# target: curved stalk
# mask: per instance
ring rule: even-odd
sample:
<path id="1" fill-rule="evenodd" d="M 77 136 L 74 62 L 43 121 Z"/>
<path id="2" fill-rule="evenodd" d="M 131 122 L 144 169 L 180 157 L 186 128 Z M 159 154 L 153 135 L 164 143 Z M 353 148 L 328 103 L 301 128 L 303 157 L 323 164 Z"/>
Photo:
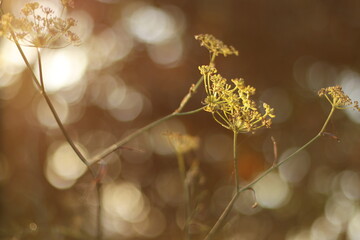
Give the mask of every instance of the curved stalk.
<path id="1" fill-rule="evenodd" d="M 56 110 L 46 92 L 45 89 L 43 78 L 42 67 L 41 56 L 38 48 L 37 50 L 37 54 L 39 66 L 39 72 L 40 80 L 37 78 L 32 68 L 15 35 L 13 31 L 11 29 L 10 33 L 14 41 L 17 48 L 21 55 L 23 60 L 30 71 L 32 78 L 34 82 L 38 88 L 41 94 L 44 98 L 52 113 L 62 133 L 74 151 L 80 159 L 88 168 L 92 175 L 95 176 L 95 172 L 90 168 L 90 164 L 80 151 L 76 146 L 69 135 L 68 134 Z"/>
<path id="2" fill-rule="evenodd" d="M 101 240 L 102 238 L 102 225 L 101 227 L 102 221 L 102 206 L 101 202 L 102 194 L 102 185 L 101 180 L 96 182 L 96 191 L 98 204 L 97 207 L 96 226 L 97 224 L 96 240 Z"/>
<path id="3" fill-rule="evenodd" d="M 239 189 L 239 170 L 237 152 L 237 138 L 238 134 L 235 130 L 233 133 L 233 159 L 234 165 L 235 183 L 235 187 L 237 193 Z"/>
<path id="4" fill-rule="evenodd" d="M 240 188 L 236 188 L 238 189 L 214 225 L 204 239 L 205 240 L 209 240 L 213 238 L 215 234 L 219 229 L 222 225 L 226 218 L 226 217 L 232 209 L 235 202 L 240 193 L 251 188 L 258 182 L 266 176 L 271 172 L 279 167 L 283 164 L 290 160 L 295 155 L 303 150 L 320 137 L 322 136 L 322 134 L 325 130 L 336 108 L 332 106 L 331 110 L 321 129 L 317 135 L 316 135 L 301 147 L 281 161 L 269 168 L 256 178 L 246 185 Z M 234 149 L 234 158 L 236 153 Z M 235 168 L 235 172 L 236 170 L 238 168 Z M 234 141 L 235 143 L 235 138 Z"/>
<path id="5" fill-rule="evenodd" d="M 202 81 L 201 77 L 196 84 L 192 86 L 192 87 L 189 92 L 184 98 L 180 104 L 179 108 L 172 113 L 165 116 L 137 130 L 131 134 L 126 137 L 122 139 L 105 149 L 101 152 L 90 159 L 91 165 L 99 161 L 107 156 L 112 153 L 116 151 L 124 145 L 136 137 L 140 135 L 146 131 L 172 118 L 179 116 L 188 115 L 196 113 L 204 109 L 202 107 L 192 111 L 186 112 L 181 112 L 196 90 L 200 85 Z"/>
<path id="6" fill-rule="evenodd" d="M 40 81 L 36 76 L 22 48 L 17 40 L 15 35 L 12 29 L 10 32 L 19 52 L 20 53 L 25 64 L 30 71 L 32 78 L 40 93 L 44 98 L 62 133 L 68 143 L 79 158 L 87 167 L 91 174 L 93 178 L 96 178 L 96 174 L 92 168 L 89 162 L 86 158 L 80 151 L 71 138 L 65 128 L 52 102 L 46 92 L 45 87 L 43 76 L 42 63 L 40 51 L 37 47 L 37 54 L 39 70 Z M 102 206 L 101 201 L 101 186 L 99 182 L 96 187 L 98 204 L 96 222 L 97 220 L 97 229 L 96 240 L 102 240 L 101 216 L 102 214 L 101 210 Z"/>

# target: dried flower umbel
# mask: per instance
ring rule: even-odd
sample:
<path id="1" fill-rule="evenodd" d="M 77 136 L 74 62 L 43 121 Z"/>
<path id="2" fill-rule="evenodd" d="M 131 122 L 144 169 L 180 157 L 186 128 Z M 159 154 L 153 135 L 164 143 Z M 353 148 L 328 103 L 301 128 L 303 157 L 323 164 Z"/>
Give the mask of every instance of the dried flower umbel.
<path id="1" fill-rule="evenodd" d="M 166 135 L 168 138 L 171 144 L 174 148 L 177 153 L 179 153 L 183 154 L 192 150 L 196 150 L 199 146 L 199 138 L 185 134 L 181 134 L 176 132 L 170 132 L 166 133 Z"/>
<path id="2" fill-rule="evenodd" d="M 204 101 L 205 106 L 203 110 L 212 113 L 214 119 L 222 126 L 236 133 L 242 133 L 253 132 L 262 127 L 270 127 L 271 123 L 271 119 L 275 117 L 274 110 L 267 104 L 263 102 L 264 113 L 260 113 L 255 102 L 250 97 L 255 94 L 255 88 L 249 85 L 245 85 L 244 79 L 240 78 L 233 79 L 230 81 L 234 84 L 229 84 L 226 78 L 217 73 L 217 70 L 214 66 L 214 57 L 220 54 L 225 56 L 233 54 L 238 56 L 238 52 L 234 47 L 225 45 L 223 42 L 208 34 L 201 35 L 197 35 L 196 39 L 200 40 L 202 46 L 205 46 L 213 56 L 210 61 L 210 65 L 204 65 L 199 67 L 200 72 L 203 77 L 203 79 L 207 96 Z"/>
<path id="3" fill-rule="evenodd" d="M 65 7 L 75 8 L 73 7 L 75 7 L 74 0 L 61 0 L 61 4 Z"/>
<path id="4" fill-rule="evenodd" d="M 360 108 L 357 101 L 352 102 L 352 101 L 343 91 L 341 86 L 333 86 L 331 87 L 323 88 L 318 91 L 318 94 L 320 97 L 325 96 L 326 98 L 334 108 L 338 109 L 342 109 L 353 108 L 359 111 L 360 111 Z"/>
<path id="5" fill-rule="evenodd" d="M 205 90 L 206 90 L 207 96 L 204 101 L 205 106 L 204 110 L 208 112 L 212 113 L 214 119 L 222 126 L 237 133 L 242 133 L 253 132 L 262 127 L 271 127 L 271 119 L 275 117 L 273 109 L 267 104 L 263 102 L 264 113 L 260 113 L 255 102 L 250 97 L 255 94 L 255 88 L 249 85 L 245 85 L 244 80 L 240 78 L 232 79 L 233 85 L 227 83 L 227 80 L 219 74 L 216 74 L 217 70 L 213 67 L 207 65 L 199 67 L 201 73 L 204 78 Z"/>
<path id="6" fill-rule="evenodd" d="M 47 7 L 42 6 L 37 2 L 31 2 L 26 4 L 21 10 L 21 17 L 16 17 L 9 13 L 2 15 L 0 25 L 0 34 L 11 40 L 15 38 L 21 45 L 40 48 L 54 48 L 63 47 L 72 44 L 79 44 L 79 37 L 70 29 L 76 25 L 76 21 L 72 18 L 64 18 L 55 16 L 53 10 Z M 73 1 L 69 0 L 62 0 L 61 2 L 65 8 L 73 6 Z"/>
<path id="7" fill-rule="evenodd" d="M 207 34 L 200 34 L 195 36 L 195 39 L 200 41 L 200 45 L 203 46 L 207 48 L 211 55 L 210 65 L 214 64 L 215 57 L 219 55 L 224 55 L 225 57 L 228 55 L 238 55 L 238 51 L 232 46 L 228 46 L 224 44 L 221 40 L 216 39 L 213 35 Z"/>

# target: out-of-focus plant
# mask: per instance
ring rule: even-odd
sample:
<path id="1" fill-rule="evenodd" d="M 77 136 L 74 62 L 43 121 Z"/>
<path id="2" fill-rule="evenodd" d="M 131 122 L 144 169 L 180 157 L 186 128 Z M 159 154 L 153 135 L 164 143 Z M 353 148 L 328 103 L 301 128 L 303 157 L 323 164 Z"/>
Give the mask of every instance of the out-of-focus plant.
<path id="1" fill-rule="evenodd" d="M 21 10 L 21 17 L 16 17 L 10 13 L 6 13 L 2 15 L 0 33 L 9 39 L 15 41 L 24 46 L 40 48 L 59 48 L 71 44 L 78 44 L 80 41 L 79 37 L 70 29 L 76 25 L 75 19 L 71 18 L 65 18 L 62 16 L 57 17 L 51 8 L 41 5 L 37 2 L 31 2 L 26 4 Z M 61 1 L 63 8 L 69 7 L 73 7 L 73 1 Z"/>
<path id="2" fill-rule="evenodd" d="M 191 193 L 190 189 L 192 181 L 190 179 L 190 175 L 194 172 L 189 170 L 191 168 L 186 166 L 184 154 L 190 151 L 195 150 L 199 147 L 199 138 L 185 134 L 182 134 L 174 132 L 170 132 L 165 134 L 166 135 L 170 143 L 174 149 L 177 159 L 179 172 L 183 186 L 185 198 L 185 209 L 186 207 L 185 226 L 184 228 L 186 239 L 191 239 L 190 225 L 192 221 L 193 215 L 193 210 L 191 206 Z M 196 160 L 194 165 L 190 165 L 193 171 L 197 162 Z"/>

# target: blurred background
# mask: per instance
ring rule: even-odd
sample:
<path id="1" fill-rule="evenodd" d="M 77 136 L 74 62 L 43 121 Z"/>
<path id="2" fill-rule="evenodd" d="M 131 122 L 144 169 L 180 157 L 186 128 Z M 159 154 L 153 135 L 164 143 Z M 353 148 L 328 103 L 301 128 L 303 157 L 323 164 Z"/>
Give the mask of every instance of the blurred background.
<path id="1" fill-rule="evenodd" d="M 242 186 L 272 165 L 274 157 L 272 135 L 276 140 L 279 159 L 291 153 L 318 133 L 330 109 L 328 102 L 317 97 L 317 91 L 325 86 L 340 85 L 353 100 L 360 100 L 360 2 L 356 0 L 337 1 L 309 0 L 225 0 L 155 0 L 151 1 L 123 0 L 76 0 L 74 9 L 68 10 L 68 15 L 79 21 L 75 30 L 79 35 L 83 44 L 54 50 L 46 49 L 42 51 L 45 85 L 70 135 L 86 156 L 92 156 L 139 128 L 174 111 L 191 86 L 200 78 L 198 66 L 209 63 L 209 53 L 193 38 L 196 34 L 209 33 L 240 51 L 238 57 L 218 57 L 217 66 L 221 74 L 228 79 L 240 77 L 257 89 L 256 99 L 268 103 L 275 108 L 276 117 L 271 129 L 265 129 L 249 135 L 241 135 L 239 141 L 239 168 Z M 88 239 L 96 234 L 96 203 L 94 181 L 64 139 L 46 104 L 38 93 L 14 44 L 2 38 L 0 44 L 1 143 L 0 148 L 0 239 Z M 217 219 L 232 196 L 234 177 L 232 167 L 232 133 L 215 123 L 209 113 L 202 112 L 198 114 L 171 119 L 125 145 L 133 150 L 116 151 L 104 160 L 106 171 L 103 181 L 103 230 L 105 239 L 184 239 L 185 202 L 176 157 L 164 133 L 171 131 L 198 137 L 199 147 L 185 155 L 187 167 L 198 166 L 193 172 L 191 207 L 193 216 L 190 228 L 192 239 L 201 239 Z M 254 187 L 259 207 L 253 209 L 254 195 L 250 190 L 241 194 L 217 239 L 276 240 L 281 239 L 292 240 L 359 239 L 360 233 L 360 114 L 352 110 L 336 111 L 326 131 L 340 138 L 340 142 L 325 136 L 297 155 L 287 164 L 270 174 Z M 26 1 L 3 0 L 4 11 L 17 13 Z M 185 111 L 200 107 L 205 96 L 201 88 L 186 106 Z M 36 69 L 36 53 L 34 49 L 24 48 L 29 59 Z M 54 9 L 60 9 L 58 1 L 38 1 Z"/>

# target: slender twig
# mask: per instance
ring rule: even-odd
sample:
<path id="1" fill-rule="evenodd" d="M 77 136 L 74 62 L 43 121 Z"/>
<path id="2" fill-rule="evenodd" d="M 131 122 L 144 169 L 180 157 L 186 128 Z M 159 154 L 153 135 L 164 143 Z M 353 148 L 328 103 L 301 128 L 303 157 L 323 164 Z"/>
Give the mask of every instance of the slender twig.
<path id="1" fill-rule="evenodd" d="M 235 130 L 233 133 L 233 160 L 234 164 L 235 182 L 235 192 L 238 192 L 240 186 L 239 185 L 239 170 L 237 154 L 237 138 L 238 134 Z"/>
<path id="2" fill-rule="evenodd" d="M 240 189 L 239 188 L 239 192 L 242 192 L 246 190 L 254 185 L 259 181 L 266 176 L 275 169 L 279 167 L 288 161 L 295 155 L 303 150 L 312 143 L 320 137 L 321 137 L 323 132 L 324 132 L 327 125 L 330 119 L 334 112 L 335 108 L 336 107 L 332 107 L 332 108 L 322 128 L 316 136 L 314 137 L 301 147 L 291 154 L 284 159 L 273 166 L 271 167 L 260 175 L 250 183 Z"/>
<path id="3" fill-rule="evenodd" d="M 44 92 L 45 92 L 45 87 L 43 78 L 42 63 L 41 57 L 40 50 L 39 48 L 35 48 L 37 49 L 37 56 L 38 60 L 39 72 L 40 79 L 41 91 Z"/>
<path id="4" fill-rule="evenodd" d="M 236 201 L 239 195 L 239 192 L 235 192 L 232 198 L 220 216 L 214 225 L 206 236 L 204 240 L 208 240 L 212 239 L 215 234 L 222 226 L 226 218 L 232 209 L 234 204 Z"/>
<path id="5" fill-rule="evenodd" d="M 208 234 L 205 239 L 211 239 L 213 235 L 217 232 L 219 228 L 221 228 L 225 219 L 232 209 L 233 205 L 238 197 L 239 195 L 239 187 L 240 189 L 239 180 L 239 176 L 237 152 L 237 141 L 238 133 L 235 131 L 233 131 L 233 162 L 234 166 L 235 182 L 235 189 L 234 194 L 232 198 L 217 221 Z"/>
<path id="6" fill-rule="evenodd" d="M 275 169 L 276 169 L 288 161 L 294 156 L 303 150 L 320 137 L 321 137 L 323 132 L 325 131 L 326 127 L 336 108 L 332 106 L 331 110 L 321 129 L 318 134 L 311 139 L 301 147 L 281 161 L 269 168 L 256 178 L 246 185 L 238 189 L 218 219 L 214 225 L 204 239 L 205 240 L 209 240 L 213 238 L 215 234 L 219 229 L 222 225 L 226 218 L 226 217 L 232 209 L 235 202 L 240 193 L 251 188 L 258 182 L 266 176 Z"/>
<path id="7" fill-rule="evenodd" d="M 91 169 L 89 161 L 88 161 L 80 151 L 71 138 L 67 132 L 57 112 L 45 90 L 44 82 L 43 79 L 42 66 L 40 54 L 39 49 L 37 49 L 38 55 L 39 68 L 39 72 L 40 80 L 38 79 L 33 70 L 22 48 L 17 40 L 16 36 L 12 30 L 10 30 L 10 33 L 14 41 L 17 48 L 21 55 L 23 60 L 30 71 L 32 78 L 34 82 L 38 88 L 41 94 L 44 98 L 52 113 L 62 133 L 66 139 L 69 144 L 82 162 L 86 165 L 92 175 L 95 176 L 95 172 Z"/>
<path id="8" fill-rule="evenodd" d="M 186 112 L 181 112 L 182 110 L 190 99 L 194 93 L 200 85 L 203 80 L 200 78 L 196 84 L 192 86 L 192 91 L 191 91 L 185 96 L 178 109 L 172 113 L 165 116 L 137 130 L 131 134 L 115 143 L 108 147 L 98 154 L 93 157 L 92 157 L 90 161 L 91 165 L 99 161 L 107 156 L 112 153 L 116 151 L 131 140 L 163 122 L 172 118 L 179 116 L 187 115 L 196 113 L 204 109 L 203 108 L 203 107 L 192 111 Z"/>
<path id="9" fill-rule="evenodd" d="M 186 240 L 190 240 L 191 238 L 189 228 L 191 213 L 190 199 L 190 195 L 187 182 L 186 179 L 186 169 L 184 156 L 181 152 L 176 151 L 176 150 L 175 145 L 174 148 L 176 152 L 176 154 L 178 165 L 179 172 L 183 186 L 184 191 L 185 203 L 186 212 L 185 213 L 185 227 L 184 225 L 185 238 Z"/>
<path id="10" fill-rule="evenodd" d="M 71 138 L 65 128 L 52 102 L 46 92 L 45 87 L 43 76 L 42 64 L 40 51 L 37 47 L 37 53 L 40 81 L 36 76 L 25 54 L 16 37 L 16 36 L 12 30 L 10 30 L 10 33 L 25 64 L 30 71 L 33 80 L 39 91 L 45 100 L 55 119 L 60 129 L 66 140 L 72 148 L 82 162 L 86 165 L 90 172 L 93 178 L 96 178 L 96 175 L 89 162 L 86 158 L 80 151 Z M 101 183 L 97 183 L 96 189 L 97 193 L 98 208 L 97 211 L 97 229 L 96 240 L 102 240 L 101 215 L 101 210 L 102 206 L 101 201 Z"/>
<path id="11" fill-rule="evenodd" d="M 102 238 L 102 225 L 101 227 L 102 222 L 101 217 L 102 219 L 102 206 L 101 202 L 102 194 L 102 184 L 101 180 L 96 182 L 96 186 L 97 202 L 98 203 L 97 208 L 96 220 L 97 228 L 96 240 L 101 240 Z"/>

